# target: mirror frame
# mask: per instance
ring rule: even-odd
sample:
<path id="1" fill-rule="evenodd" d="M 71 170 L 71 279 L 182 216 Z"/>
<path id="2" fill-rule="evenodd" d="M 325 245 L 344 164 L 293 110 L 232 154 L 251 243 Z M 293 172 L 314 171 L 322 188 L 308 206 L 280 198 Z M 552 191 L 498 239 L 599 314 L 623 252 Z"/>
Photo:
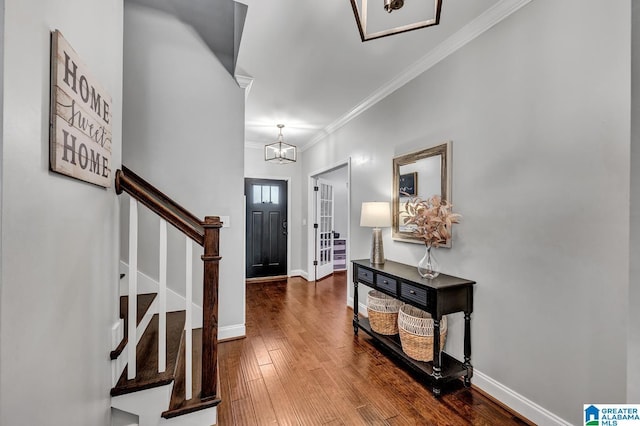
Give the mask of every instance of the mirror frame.
<path id="1" fill-rule="evenodd" d="M 415 243 L 424 244 L 423 240 L 412 235 L 412 233 L 399 231 L 399 202 L 400 196 L 399 192 L 400 166 L 411 164 L 422 159 L 432 157 L 437 155 L 441 155 L 441 195 L 442 199 L 452 202 L 451 193 L 451 182 L 452 142 L 448 141 L 437 146 L 413 152 L 399 156 L 393 158 L 393 173 L 392 226 L 392 238 L 395 240 Z M 444 244 L 440 247 L 451 247 L 451 238 Z"/>

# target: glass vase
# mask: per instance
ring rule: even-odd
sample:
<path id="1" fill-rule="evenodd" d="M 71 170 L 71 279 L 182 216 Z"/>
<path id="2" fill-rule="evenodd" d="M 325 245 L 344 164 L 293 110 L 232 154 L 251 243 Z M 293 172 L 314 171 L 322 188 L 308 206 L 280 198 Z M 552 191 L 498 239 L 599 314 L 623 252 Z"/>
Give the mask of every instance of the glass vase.
<path id="1" fill-rule="evenodd" d="M 432 252 L 432 245 L 426 245 L 426 252 L 423 258 L 419 261 L 418 266 L 418 271 L 421 277 L 425 278 L 430 279 L 436 278 L 439 274 L 439 264 L 435 258 Z"/>

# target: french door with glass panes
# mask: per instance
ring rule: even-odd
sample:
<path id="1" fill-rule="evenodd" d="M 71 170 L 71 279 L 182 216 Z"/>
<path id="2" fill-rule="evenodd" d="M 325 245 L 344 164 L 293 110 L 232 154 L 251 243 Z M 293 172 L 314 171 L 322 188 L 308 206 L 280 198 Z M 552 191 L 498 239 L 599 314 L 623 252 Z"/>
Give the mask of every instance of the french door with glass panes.
<path id="1" fill-rule="evenodd" d="M 316 279 L 320 279 L 332 273 L 333 271 L 333 237 L 334 215 L 334 195 L 332 183 L 319 178 L 316 182 L 316 198 L 315 234 L 316 248 L 315 246 Z"/>

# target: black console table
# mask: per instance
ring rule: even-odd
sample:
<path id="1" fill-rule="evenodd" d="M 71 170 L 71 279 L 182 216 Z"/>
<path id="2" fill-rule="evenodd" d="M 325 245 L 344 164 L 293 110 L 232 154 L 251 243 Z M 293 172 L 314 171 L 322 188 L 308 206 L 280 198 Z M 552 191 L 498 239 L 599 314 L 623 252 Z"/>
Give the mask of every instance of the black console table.
<path id="1" fill-rule="evenodd" d="M 353 326 L 355 335 L 360 328 L 389 350 L 430 382 L 434 395 L 439 397 L 442 383 L 462 377 L 466 386 L 470 386 L 470 381 L 473 374 L 473 368 L 470 361 L 471 352 L 470 317 L 473 310 L 473 281 L 442 274 L 434 279 L 424 279 L 418 273 L 416 267 L 387 260 L 383 265 L 372 265 L 368 259 L 353 260 L 354 306 Z M 429 313 L 434 318 L 434 336 L 440 336 L 440 324 L 443 315 L 464 311 L 464 361 L 462 362 L 440 350 L 440 338 L 433 338 L 433 362 L 423 362 L 412 359 L 403 352 L 398 334 L 394 336 L 381 335 L 372 330 L 368 319 L 358 317 L 358 283 L 363 284 Z"/>

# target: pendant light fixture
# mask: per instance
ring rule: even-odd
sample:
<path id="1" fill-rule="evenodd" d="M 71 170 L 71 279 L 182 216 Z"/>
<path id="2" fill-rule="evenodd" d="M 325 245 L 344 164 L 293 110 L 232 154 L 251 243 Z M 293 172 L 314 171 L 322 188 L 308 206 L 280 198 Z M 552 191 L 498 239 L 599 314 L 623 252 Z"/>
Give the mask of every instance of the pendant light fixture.
<path id="1" fill-rule="evenodd" d="M 362 42 L 439 24 L 442 0 L 350 0 Z"/>
<path id="2" fill-rule="evenodd" d="M 283 141 L 282 129 L 285 127 L 284 124 L 278 124 L 279 131 L 278 140 L 271 144 L 267 144 L 265 147 L 265 161 L 273 162 L 281 164 L 296 162 L 297 156 L 297 147 L 294 145 L 288 144 Z"/>

